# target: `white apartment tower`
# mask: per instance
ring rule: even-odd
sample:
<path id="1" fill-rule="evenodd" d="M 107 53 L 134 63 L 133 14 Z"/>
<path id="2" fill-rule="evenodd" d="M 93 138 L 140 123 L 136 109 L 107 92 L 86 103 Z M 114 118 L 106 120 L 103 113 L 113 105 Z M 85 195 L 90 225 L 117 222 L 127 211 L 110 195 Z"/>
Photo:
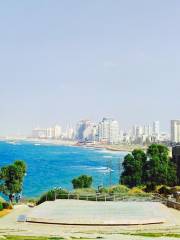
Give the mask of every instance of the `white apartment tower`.
<path id="1" fill-rule="evenodd" d="M 154 121 L 153 124 L 153 134 L 156 138 L 158 140 L 159 139 L 160 131 L 160 125 L 159 121 Z"/>
<path id="2" fill-rule="evenodd" d="M 55 139 L 59 139 L 61 136 L 62 130 L 61 132 L 61 127 L 59 125 L 55 125 L 54 128 L 54 137 Z"/>
<path id="3" fill-rule="evenodd" d="M 119 125 L 117 121 L 111 118 L 103 118 L 103 119 L 98 125 L 98 140 L 101 142 L 112 144 L 115 144 L 119 142 Z"/>
<path id="4" fill-rule="evenodd" d="M 180 143 L 180 120 L 171 120 L 171 141 L 176 143 Z"/>

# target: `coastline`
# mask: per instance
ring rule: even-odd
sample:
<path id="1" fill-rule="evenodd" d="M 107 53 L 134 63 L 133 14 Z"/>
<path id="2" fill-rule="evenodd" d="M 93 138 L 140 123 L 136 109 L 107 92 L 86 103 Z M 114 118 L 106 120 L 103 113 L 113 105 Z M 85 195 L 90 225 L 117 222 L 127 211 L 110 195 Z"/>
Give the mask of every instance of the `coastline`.
<path id="1" fill-rule="evenodd" d="M 114 152 L 132 152 L 134 149 L 139 148 L 146 150 L 147 148 L 146 146 L 134 145 L 121 145 L 123 144 L 112 145 L 96 143 L 92 144 L 93 143 L 86 144 L 82 143 L 82 144 L 74 140 L 50 139 L 41 139 L 35 138 L 17 137 L 6 137 L 8 138 L 3 137 L 5 138 L 0 138 L 0 141 L 4 141 L 8 142 L 12 144 L 14 143 L 14 144 L 19 141 L 21 141 L 38 144 L 42 144 L 47 145 L 45 144 L 64 146 L 70 146 L 88 148 L 97 149 L 101 150 L 102 149 Z"/>
<path id="2" fill-rule="evenodd" d="M 76 143 L 76 141 L 64 140 L 50 139 L 46 139 L 30 138 L 19 138 L 11 137 L 9 138 L 0 138 L 0 141 L 4 141 L 12 143 L 12 144 L 20 141 L 32 143 L 42 144 L 47 145 L 45 144 L 55 145 L 70 146 L 74 146 Z"/>
<path id="3" fill-rule="evenodd" d="M 77 146 L 85 147 L 86 148 L 103 149 L 114 152 L 131 152 L 135 149 L 142 148 L 140 149 L 146 150 L 147 148 L 147 146 L 133 145 L 123 145 L 119 144 L 115 145 L 99 144 L 77 144 Z"/>

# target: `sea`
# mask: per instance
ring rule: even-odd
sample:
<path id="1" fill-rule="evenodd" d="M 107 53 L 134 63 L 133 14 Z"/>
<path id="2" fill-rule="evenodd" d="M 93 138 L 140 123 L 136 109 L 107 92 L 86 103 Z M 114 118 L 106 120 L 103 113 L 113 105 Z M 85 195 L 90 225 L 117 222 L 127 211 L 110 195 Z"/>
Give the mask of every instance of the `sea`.
<path id="1" fill-rule="evenodd" d="M 13 163 L 16 160 L 24 160 L 27 165 L 27 172 L 24 180 L 22 196 L 31 198 L 40 196 L 43 193 L 53 188 L 58 187 L 64 188 L 68 190 L 72 190 L 72 179 L 82 174 L 93 176 L 93 187 L 96 188 L 99 186 L 107 186 L 115 184 L 118 184 L 121 172 L 122 172 L 122 164 L 124 157 L 127 153 L 123 152 L 110 151 L 103 149 L 88 148 L 72 146 L 57 145 L 23 141 L 0 141 L 0 167 Z"/>

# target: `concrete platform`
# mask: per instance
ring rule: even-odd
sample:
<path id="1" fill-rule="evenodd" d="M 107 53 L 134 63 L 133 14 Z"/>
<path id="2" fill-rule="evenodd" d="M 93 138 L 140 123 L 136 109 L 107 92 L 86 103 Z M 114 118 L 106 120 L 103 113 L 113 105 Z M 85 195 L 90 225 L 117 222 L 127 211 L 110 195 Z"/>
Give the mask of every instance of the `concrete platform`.
<path id="1" fill-rule="evenodd" d="M 171 217 L 169 209 L 161 203 L 153 202 L 95 202 L 91 201 L 71 200 L 57 200 L 52 202 L 45 202 L 31 210 L 27 216 L 27 222 L 42 223 L 50 224 L 73 225 L 85 225 L 104 226 L 135 225 L 139 225 L 156 224 L 165 223 Z"/>

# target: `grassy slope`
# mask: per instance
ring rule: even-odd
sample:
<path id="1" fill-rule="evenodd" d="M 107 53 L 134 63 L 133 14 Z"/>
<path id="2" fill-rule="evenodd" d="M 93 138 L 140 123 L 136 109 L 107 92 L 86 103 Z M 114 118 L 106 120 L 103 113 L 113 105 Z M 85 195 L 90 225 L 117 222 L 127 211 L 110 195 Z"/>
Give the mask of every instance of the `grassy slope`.
<path id="1" fill-rule="evenodd" d="M 27 236 L 3 236 L 1 237 L 0 235 L 0 239 L 5 240 L 64 240 L 64 238 L 58 237 L 43 237 Z M 69 239 L 75 240 L 73 239 L 87 240 L 92 239 L 92 240 L 95 238 L 77 238 L 73 237 Z"/>

